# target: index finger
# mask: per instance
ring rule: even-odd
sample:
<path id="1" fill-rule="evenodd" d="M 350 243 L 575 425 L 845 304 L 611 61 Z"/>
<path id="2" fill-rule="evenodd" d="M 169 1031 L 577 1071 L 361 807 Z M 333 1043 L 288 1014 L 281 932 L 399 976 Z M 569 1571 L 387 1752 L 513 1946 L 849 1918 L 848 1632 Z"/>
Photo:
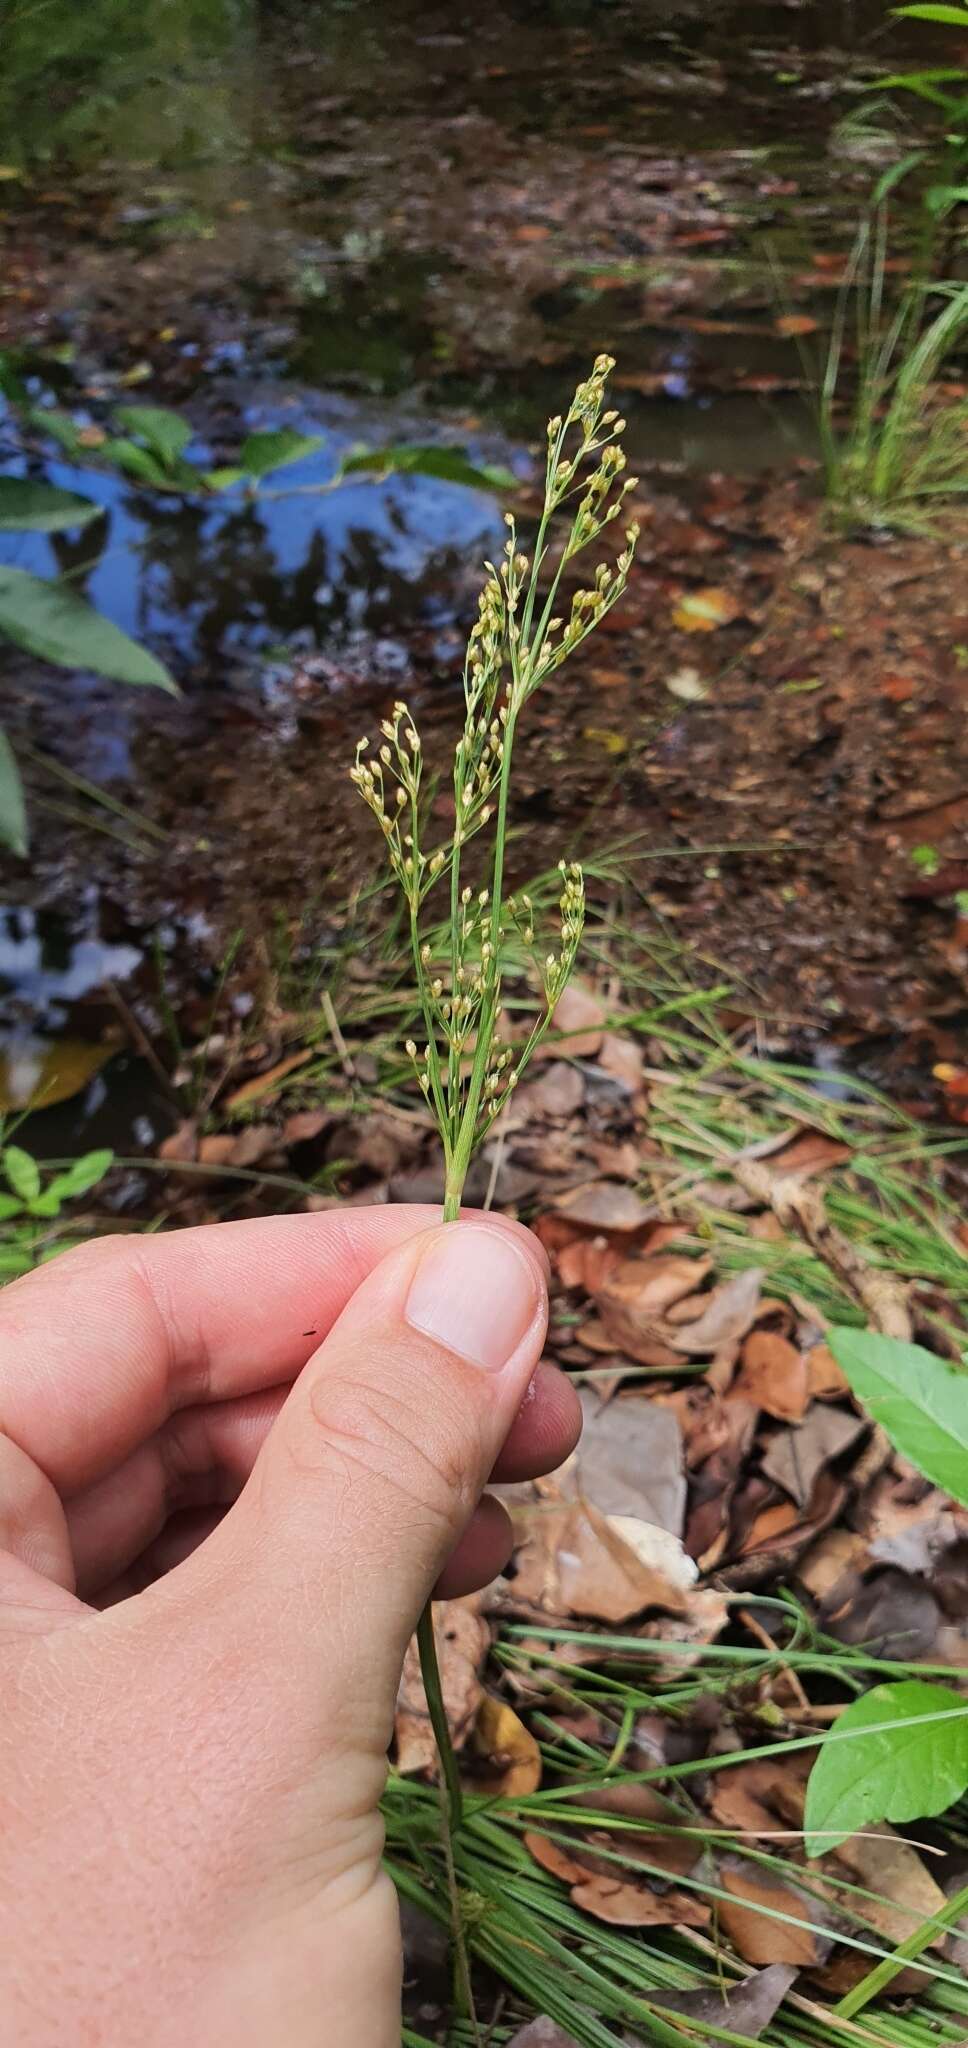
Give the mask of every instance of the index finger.
<path id="1" fill-rule="evenodd" d="M 439 1221 L 438 1208 L 403 1204 L 210 1225 L 155 1236 L 107 1238 L 91 1243 L 18 1280 L 0 1294 L 0 1430 L 29 1455 L 63 1494 L 90 1484 L 113 1468 L 182 1406 L 250 1394 L 295 1379 L 368 1272 L 399 1243 Z"/>

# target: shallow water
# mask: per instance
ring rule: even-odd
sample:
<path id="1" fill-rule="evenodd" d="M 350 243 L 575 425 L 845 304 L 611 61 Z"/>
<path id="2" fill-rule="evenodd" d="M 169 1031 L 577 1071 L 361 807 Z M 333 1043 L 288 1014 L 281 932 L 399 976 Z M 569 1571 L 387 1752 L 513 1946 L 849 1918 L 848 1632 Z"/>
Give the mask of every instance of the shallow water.
<path id="1" fill-rule="evenodd" d="M 816 453 L 799 344 L 777 329 L 778 309 L 794 307 L 824 330 L 842 255 L 882 146 L 862 92 L 888 36 L 881 3 L 716 5 L 564 0 L 476 9 L 394 0 L 291 7 L 244 0 L 162 0 L 150 11 L 112 0 L 49 0 L 41 40 L 15 9 L 0 92 L 0 198 L 10 246 L 4 334 L 39 405 L 56 402 L 96 431 L 123 401 L 176 405 L 193 423 L 192 460 L 228 462 L 247 430 L 284 424 L 323 436 L 321 452 L 270 479 L 259 497 L 183 498 L 140 488 L 96 465 L 48 462 L 42 473 L 102 504 L 105 515 L 76 538 L 0 535 L 0 559 L 44 573 L 60 568 L 98 608 L 165 658 L 187 693 L 185 714 L 131 691 L 13 661 L 11 725 L 175 834 L 183 857 L 151 893 L 123 841 L 92 840 L 38 813 L 36 879 L 12 871 L 11 907 L 43 901 L 54 924 L 23 927 L 0 951 L 0 1032 L 72 1028 L 92 989 L 70 988 L 98 956 L 117 981 L 144 969 L 143 922 L 170 923 L 172 972 L 208 976 L 225 936 L 205 868 L 212 754 L 236 815 L 253 919 L 277 913 L 260 801 L 266 774 L 325 775 L 373 693 L 454 681 L 482 560 L 502 533 L 497 497 L 422 477 L 355 480 L 326 491 L 341 454 L 356 445 L 443 441 L 529 476 L 536 430 L 598 348 L 616 354 L 631 456 L 655 489 L 688 493 L 712 471 L 749 478 Z M 9 451 L 18 434 L 10 415 L 0 425 Z"/>

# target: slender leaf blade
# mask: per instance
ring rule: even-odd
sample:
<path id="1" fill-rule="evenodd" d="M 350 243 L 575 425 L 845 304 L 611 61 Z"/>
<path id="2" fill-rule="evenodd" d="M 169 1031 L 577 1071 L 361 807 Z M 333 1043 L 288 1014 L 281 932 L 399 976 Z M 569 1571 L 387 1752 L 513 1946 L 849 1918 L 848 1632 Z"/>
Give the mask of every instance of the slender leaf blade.
<path id="1" fill-rule="evenodd" d="M 77 494 L 25 478 L 2 475 L 0 479 L 0 531 L 27 531 L 50 532 L 81 527 L 104 513 L 102 506 Z"/>
<path id="2" fill-rule="evenodd" d="M 173 678 L 161 662 L 62 583 L 46 581 L 22 570 L 0 565 L 0 632 L 34 655 L 68 669 L 86 669 L 112 680 L 157 687 L 173 695 L 180 694 Z"/>
<path id="3" fill-rule="evenodd" d="M 892 10 L 898 18 L 923 20 L 968 29 L 968 10 L 960 6 L 943 4 L 909 4 Z"/>
<path id="4" fill-rule="evenodd" d="M 6 734 L 0 728 L 0 842 L 22 858 L 26 858 L 29 851 L 29 841 L 23 785 L 16 759 Z"/>
<path id="5" fill-rule="evenodd" d="M 885 1431 L 895 1449 L 912 1462 L 925 1476 L 963 1505 L 968 1505 L 968 1375 L 925 1349 L 871 1332 L 844 1328 L 830 1332 L 830 1346 L 855 1395 Z"/>
<path id="6" fill-rule="evenodd" d="M 940 1814 L 957 1801 L 968 1786 L 968 1700 L 951 1688 L 915 1679 L 880 1685 L 846 1707 L 822 1745 L 808 1783 L 804 1823 L 805 1848 L 812 1858 L 832 1849 L 860 1830 L 887 1820 L 901 1824 Z"/>

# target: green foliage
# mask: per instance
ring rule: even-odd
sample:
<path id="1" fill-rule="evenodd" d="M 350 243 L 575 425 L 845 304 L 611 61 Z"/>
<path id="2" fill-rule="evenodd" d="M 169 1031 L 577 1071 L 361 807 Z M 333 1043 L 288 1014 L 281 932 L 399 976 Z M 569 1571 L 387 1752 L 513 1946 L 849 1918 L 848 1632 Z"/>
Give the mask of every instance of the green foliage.
<path id="1" fill-rule="evenodd" d="M 953 211 L 968 202 L 968 184 L 964 178 L 968 165 L 968 68 L 962 63 L 924 68 L 891 75 L 879 81 L 881 86 L 910 93 L 940 113 L 943 131 L 934 147 L 940 169 L 923 196 L 929 216 L 936 222 L 946 219 Z M 893 9 L 896 17 L 926 22 L 963 31 L 968 29 L 968 9 L 957 5 L 912 4 Z"/>
<path id="2" fill-rule="evenodd" d="M 29 847 L 25 800 L 22 781 L 15 757 L 5 732 L 0 727 L 0 842 L 21 858 L 25 858 Z"/>
<path id="3" fill-rule="evenodd" d="M 176 684 L 162 663 L 74 593 L 65 582 L 49 582 L 26 571 L 0 565 L 0 631 L 17 645 L 46 661 L 70 669 L 87 669 L 112 680 L 157 687 L 171 694 L 177 694 Z"/>
<path id="4" fill-rule="evenodd" d="M 0 475 L 0 531 L 23 531 L 52 532 L 80 528 L 101 515 L 102 509 L 99 505 L 74 493 L 57 489 L 50 485 L 14 476 Z"/>
<path id="5" fill-rule="evenodd" d="M 959 6 L 936 4 L 911 4 L 893 10 L 900 18 L 917 19 L 968 29 L 968 10 Z"/>
<path id="6" fill-rule="evenodd" d="M 0 1171 L 8 1192 L 0 1191 L 0 1285 L 47 1261 L 79 1240 L 74 1235 L 64 1234 L 60 1221 L 65 1204 L 91 1191 L 103 1179 L 113 1163 L 113 1152 L 105 1149 L 94 1150 L 75 1160 L 67 1169 L 45 1177 L 33 1156 L 15 1144 L 7 1144 L 0 1151 Z"/>
<path id="7" fill-rule="evenodd" d="M 820 388 L 818 412 L 827 497 L 841 523 L 929 532 L 952 502 L 968 494 L 968 398 L 947 398 L 937 383 L 945 366 L 968 332 L 968 285 L 913 286 L 892 306 L 887 301 L 887 214 L 881 207 L 872 221 L 862 222 L 841 288 Z M 844 398 L 844 366 L 851 308 L 857 373 L 851 392 Z"/>
<path id="8" fill-rule="evenodd" d="M 809 1779 L 804 1822 L 805 1845 L 808 1856 L 819 1857 L 863 1829 L 887 1820 L 902 1823 L 938 1815 L 956 1803 L 968 1786 L 968 1698 L 950 1688 L 913 1679 L 874 1687 L 847 1707 L 825 1739 Z"/>
<path id="9" fill-rule="evenodd" d="M 238 465 L 244 475 L 257 479 L 282 467 L 305 458 L 317 452 L 323 445 L 322 437 L 302 434 L 292 428 L 285 428 L 255 432 L 249 435 L 243 444 L 238 457 Z"/>
<path id="10" fill-rule="evenodd" d="M 830 1346 L 854 1393 L 886 1433 L 895 1449 L 935 1484 L 963 1505 L 968 1505 L 968 1373 L 920 1347 L 865 1330 L 837 1329 L 830 1334 Z"/>
<path id="11" fill-rule="evenodd" d="M 235 137 L 227 66 L 216 62 L 233 48 L 244 49 L 254 10 L 253 0 L 154 0 L 151 6 L 132 5 L 130 0 L 6 0 L 2 10 L 3 63 L 0 67 L 0 144 L 4 155 L 26 166 L 57 156 L 76 162 L 97 151 L 146 159 L 196 148 L 203 134 L 212 153 L 231 150 Z"/>
<path id="12" fill-rule="evenodd" d="M 398 444 L 377 449 L 365 449 L 355 452 L 341 463 L 341 474 L 345 476 L 361 471 L 399 472 L 434 478 L 472 488 L 495 490 L 514 489 L 517 481 L 512 472 L 500 465 L 474 463 L 460 448 L 420 444 Z"/>

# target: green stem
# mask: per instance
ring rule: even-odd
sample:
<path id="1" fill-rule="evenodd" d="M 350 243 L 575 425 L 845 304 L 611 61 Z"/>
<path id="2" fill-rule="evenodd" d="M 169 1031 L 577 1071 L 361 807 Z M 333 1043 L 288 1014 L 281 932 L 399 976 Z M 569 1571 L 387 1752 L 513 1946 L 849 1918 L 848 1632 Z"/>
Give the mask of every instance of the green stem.
<path id="1" fill-rule="evenodd" d="M 460 1890 L 454 1854 L 454 1841 L 464 1819 L 463 1795 L 445 1707 L 435 1638 L 432 1601 L 427 1602 L 417 1627 L 417 1643 L 422 1680 L 441 1767 L 441 1836 L 445 1860 L 454 1960 L 454 1997 L 457 2016 L 470 2021 L 475 2037 L 478 2032 Z M 443 1210 L 443 1222 L 453 1222 L 459 1218 L 463 1180 L 449 1174 Z"/>

